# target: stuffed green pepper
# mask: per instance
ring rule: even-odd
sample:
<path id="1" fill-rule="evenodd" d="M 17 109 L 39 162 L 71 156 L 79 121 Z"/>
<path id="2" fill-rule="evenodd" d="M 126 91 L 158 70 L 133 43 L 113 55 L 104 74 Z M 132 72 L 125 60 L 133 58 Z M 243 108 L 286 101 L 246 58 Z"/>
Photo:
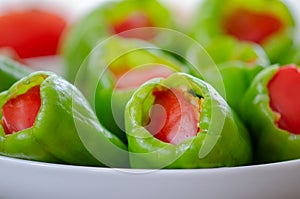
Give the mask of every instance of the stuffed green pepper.
<path id="1" fill-rule="evenodd" d="M 125 113 L 126 129 L 131 168 L 202 168 L 245 165 L 251 163 L 252 151 L 248 132 L 232 111 L 225 101 L 215 90 L 212 86 L 199 79 L 184 73 L 175 73 L 167 79 L 157 78 L 149 81 L 142 85 L 133 95 L 126 107 Z"/>
<path id="2" fill-rule="evenodd" d="M 236 0 L 206 0 L 200 7 L 195 21 L 195 25 L 192 35 L 201 43 L 209 43 L 211 38 L 223 36 L 233 37 L 241 41 L 253 42 L 262 46 L 268 55 L 272 63 L 278 62 L 281 56 L 292 46 L 295 33 L 295 22 L 290 9 L 283 1 L 277 0 L 248 0 L 244 1 Z"/>
<path id="3" fill-rule="evenodd" d="M 300 83 L 300 77 L 299 68 L 295 65 L 290 64 L 282 67 L 274 66 L 266 69 L 259 73 L 252 83 L 243 100 L 241 110 L 243 114 L 243 118 L 250 130 L 253 139 L 255 155 L 255 159 L 257 163 L 264 163 L 295 159 L 300 158 L 300 119 L 300 109 L 299 103 L 300 97 L 299 93 Z"/>
<path id="4" fill-rule="evenodd" d="M 187 68 L 170 56 L 150 43 L 141 40 L 133 39 L 126 39 L 119 37 L 113 37 L 104 43 L 92 53 L 87 62 L 86 69 L 79 73 L 78 80 L 75 84 L 82 88 L 81 84 L 84 84 L 84 90 L 91 91 L 90 93 L 86 95 L 88 99 L 94 108 L 99 120 L 103 126 L 111 132 L 115 134 L 125 142 L 126 142 L 126 137 L 124 125 L 124 111 L 126 104 L 134 91 L 137 88 L 146 81 L 156 77 L 167 77 L 171 74 L 177 71 L 181 71 L 188 72 Z"/>
<path id="5" fill-rule="evenodd" d="M 80 65 L 96 45 L 100 42 L 111 36 L 118 34 L 119 36 L 127 38 L 136 38 L 146 40 L 150 42 L 158 39 L 160 34 L 155 29 L 155 27 L 166 28 L 173 28 L 174 24 L 171 15 L 167 9 L 156 0 L 121 0 L 119 1 L 109 2 L 101 4 L 87 15 L 74 24 L 72 28 L 68 31 L 67 31 L 65 39 L 63 39 L 63 44 L 62 51 L 67 64 L 67 69 L 66 74 L 68 79 L 72 81 L 75 79 L 78 69 Z M 169 40 L 169 38 L 159 39 L 159 44 Z"/>
<path id="6" fill-rule="evenodd" d="M 126 151 L 126 146 L 117 138 L 105 130 L 98 122 L 97 118 L 89 106 L 82 94 L 72 85 L 66 81 L 52 73 L 46 72 L 35 72 L 15 83 L 9 90 L 5 91 L 0 94 L 0 154 L 7 156 L 19 158 L 39 161 L 92 166 L 103 166 L 106 164 L 94 157 L 92 146 L 100 145 L 109 142 Z M 127 157 L 116 156 L 108 150 L 99 151 L 97 152 L 114 159 L 121 161 L 114 165 L 118 167 L 127 165 Z M 96 157 L 99 157 L 97 153 Z"/>

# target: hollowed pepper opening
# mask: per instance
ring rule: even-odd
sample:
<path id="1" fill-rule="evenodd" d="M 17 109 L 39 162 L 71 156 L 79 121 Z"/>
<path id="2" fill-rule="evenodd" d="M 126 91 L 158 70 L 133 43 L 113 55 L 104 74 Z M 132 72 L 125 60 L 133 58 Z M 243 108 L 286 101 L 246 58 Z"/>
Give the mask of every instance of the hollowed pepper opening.
<path id="1" fill-rule="evenodd" d="M 155 37 L 155 33 L 156 32 L 147 30 L 139 29 L 137 28 L 151 27 L 155 27 L 153 23 L 147 14 L 141 11 L 138 11 L 131 13 L 123 19 L 114 23 L 112 27 L 112 30 L 113 34 L 120 34 L 120 36 L 127 38 L 136 38 L 146 40 L 150 40 Z M 130 29 L 135 31 L 129 31 Z M 138 29 L 139 30 L 135 30 L 134 29 Z"/>
<path id="2" fill-rule="evenodd" d="M 299 104 L 300 100 L 300 91 L 299 93 L 300 85 L 300 73 L 295 65 L 289 65 L 279 69 L 268 83 L 267 87 L 269 92 L 270 102 L 270 106 L 274 114 L 274 119 L 276 124 L 280 128 L 288 131 L 294 134 L 300 134 L 300 108 Z"/>
<path id="3" fill-rule="evenodd" d="M 223 30 L 225 33 L 243 41 L 248 41 L 260 44 L 266 40 L 266 39 L 282 29 L 283 25 L 281 21 L 275 16 L 271 13 L 265 13 L 248 10 L 249 9 L 240 8 L 235 10 L 226 16 L 224 18 L 222 25 Z"/>
<path id="4" fill-rule="evenodd" d="M 2 114 L 1 123 L 4 129 L 6 135 L 15 133 L 32 127 L 33 126 L 40 108 L 41 104 L 40 90 L 40 86 L 35 86 L 31 88 L 25 93 L 10 99 L 6 102 L 2 108 Z"/>
<path id="5" fill-rule="evenodd" d="M 51 12 L 47 12 L 43 10 L 39 9 L 29 9 L 23 11 L 9 12 L 6 14 L 0 16 L 0 47 L 11 47 L 17 54 L 19 58 L 30 58 L 34 57 L 54 55 L 58 54 L 59 43 L 62 35 L 67 26 L 66 20 L 61 16 Z"/>
<path id="6" fill-rule="evenodd" d="M 177 145 L 187 139 L 196 136 L 199 131 L 200 133 L 200 114 L 201 116 L 203 98 L 198 97 L 192 90 L 188 90 L 186 87 L 174 88 L 157 87 L 153 90 L 152 94 L 155 98 L 154 103 L 150 111 L 149 116 L 150 116 L 148 125 L 146 127 L 147 130 L 158 139 L 165 142 Z"/>
<path id="7" fill-rule="evenodd" d="M 120 68 L 116 69 L 111 69 L 115 77 L 116 83 L 115 88 L 119 90 L 133 89 L 138 87 L 147 81 L 151 79 L 160 77 L 162 78 L 166 78 L 172 74 L 174 73 L 174 71 L 167 67 L 162 65 L 156 64 L 158 65 L 150 65 L 138 67 L 137 68 L 123 67 L 123 69 Z"/>

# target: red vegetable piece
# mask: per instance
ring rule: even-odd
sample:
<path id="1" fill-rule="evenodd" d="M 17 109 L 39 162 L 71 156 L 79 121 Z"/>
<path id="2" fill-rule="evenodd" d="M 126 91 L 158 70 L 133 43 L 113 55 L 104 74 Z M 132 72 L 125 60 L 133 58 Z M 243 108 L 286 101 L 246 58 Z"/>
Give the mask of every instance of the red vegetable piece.
<path id="1" fill-rule="evenodd" d="M 299 104 L 300 100 L 300 74 L 298 69 L 294 65 L 290 65 L 279 69 L 278 71 L 269 82 L 268 86 L 270 101 L 270 106 L 277 116 L 277 121 L 275 121 L 278 125 L 279 128 L 286 130 L 294 134 L 300 134 L 300 108 Z"/>
<path id="2" fill-rule="evenodd" d="M 149 124 L 146 129 L 157 138 L 162 141 L 176 145 L 185 140 L 191 137 L 196 136 L 199 131 L 199 123 L 200 117 L 198 117 L 200 113 L 198 107 L 197 108 L 189 102 L 186 98 L 184 94 L 181 90 L 172 88 L 167 90 L 156 90 L 152 93 L 155 97 L 154 105 L 151 110 L 150 117 L 151 120 Z M 197 110 L 199 114 L 195 114 Z"/>
<path id="3" fill-rule="evenodd" d="M 126 17 L 125 19 L 117 23 L 113 24 L 112 30 L 113 29 L 113 34 L 120 34 L 120 36 L 128 38 L 137 38 L 145 40 L 151 40 L 155 35 L 154 31 L 139 29 L 133 31 L 125 32 L 126 31 L 138 28 L 149 27 L 154 27 L 153 23 L 152 22 L 146 14 L 142 12 L 134 12 Z"/>
<path id="4" fill-rule="evenodd" d="M 271 14 L 267 13 L 259 13 L 245 9 L 239 9 L 227 16 L 224 21 L 223 26 L 225 33 L 233 36 L 240 40 L 245 41 L 249 41 L 254 42 L 260 44 L 267 38 L 278 31 L 280 31 L 283 25 L 281 21 Z"/>
<path id="5" fill-rule="evenodd" d="M 29 90 L 24 94 L 18 96 L 14 98 L 9 100 L 2 108 L 2 124 L 4 128 L 6 134 L 11 134 L 32 127 L 36 119 L 41 104 L 40 91 L 40 86 L 35 86 Z"/>
<path id="6" fill-rule="evenodd" d="M 138 87 L 145 82 L 151 79 L 159 77 L 164 78 L 166 78 L 172 74 L 173 72 L 172 70 L 166 67 L 158 65 L 154 65 L 156 66 L 152 66 L 142 67 L 130 70 L 128 72 L 120 73 L 115 74 L 117 81 L 116 86 L 114 86 L 118 89 L 127 89 L 136 88 Z"/>
<path id="7" fill-rule="evenodd" d="M 44 11 L 36 10 L 29 10 L 21 12 L 12 12 L 6 15 L 0 16 L 0 47 L 11 47 L 16 51 L 20 58 L 29 58 L 41 56 L 55 55 L 57 52 L 59 41 L 62 33 L 66 26 L 66 23 L 64 19 L 56 15 Z"/>

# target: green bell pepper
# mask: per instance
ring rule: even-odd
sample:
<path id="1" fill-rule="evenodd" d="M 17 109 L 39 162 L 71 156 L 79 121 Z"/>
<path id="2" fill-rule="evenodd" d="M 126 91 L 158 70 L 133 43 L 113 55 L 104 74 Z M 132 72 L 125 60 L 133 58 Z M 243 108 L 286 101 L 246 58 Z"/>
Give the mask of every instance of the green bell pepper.
<path id="1" fill-rule="evenodd" d="M 101 124 L 108 130 L 116 135 L 122 140 L 127 143 L 124 124 L 124 110 L 127 103 L 135 89 L 148 80 L 155 77 L 166 77 L 172 73 L 178 71 L 188 72 L 187 68 L 183 66 L 175 59 L 151 44 L 142 40 L 130 39 L 126 39 L 119 37 L 114 37 L 103 43 L 103 45 L 92 53 L 90 57 L 87 61 L 87 66 L 79 73 L 76 85 L 82 89 L 87 91 L 86 95 L 90 103 L 95 106 L 95 111 Z"/>
<path id="2" fill-rule="evenodd" d="M 241 110 L 245 124 L 248 126 L 252 136 L 254 145 L 255 161 L 258 163 L 267 163 L 300 158 L 300 140 L 299 131 L 300 117 L 299 102 L 300 98 L 298 93 L 300 85 L 300 74 L 297 68 L 292 65 L 282 67 L 274 66 L 265 69 L 256 76 L 242 101 Z"/>
<path id="3" fill-rule="evenodd" d="M 226 100 L 229 105 L 239 114 L 239 106 L 240 102 L 246 91 L 250 85 L 256 74 L 262 70 L 269 65 L 269 61 L 263 49 L 259 45 L 246 42 L 240 42 L 232 38 L 224 37 L 220 37 L 212 40 L 211 43 L 204 47 L 208 54 L 208 55 L 201 53 L 197 53 L 197 50 L 191 49 L 189 51 L 188 57 L 201 67 L 210 64 L 205 62 L 205 57 L 209 55 L 213 61 L 211 63 L 216 65 L 219 71 L 217 74 L 213 66 L 210 71 L 206 72 L 209 74 L 206 78 L 211 82 L 217 81 L 219 77 L 219 73 L 221 76 L 224 84 L 225 92 L 223 93 L 221 92 L 224 87 L 216 86 L 215 87 Z M 200 78 L 202 77 L 197 74 L 192 74 Z"/>
<path id="4" fill-rule="evenodd" d="M 131 168 L 201 168 L 245 165 L 251 163 L 252 151 L 248 132 L 221 96 L 215 90 L 212 86 L 199 79 L 184 73 L 176 73 L 166 79 L 158 78 L 149 81 L 136 90 L 127 105 L 125 111 L 125 120 Z"/>
<path id="5" fill-rule="evenodd" d="M 198 9 L 196 18 L 193 30 L 191 31 L 194 38 L 203 45 L 209 43 L 212 38 L 223 36 L 233 37 L 239 40 L 253 42 L 259 44 L 264 48 L 272 63 L 277 63 L 285 52 L 292 46 L 295 33 L 295 22 L 290 10 L 284 2 L 279 0 L 249 0 L 245 1 L 235 0 L 206 0 Z"/>
<path id="6" fill-rule="evenodd" d="M 124 37 L 145 39 L 148 41 L 158 40 L 156 43 L 162 43 L 170 40 L 169 39 L 156 37 L 154 30 L 149 30 L 145 31 L 141 30 L 134 30 L 134 32 L 127 32 L 121 33 L 124 31 L 131 30 L 136 28 L 149 27 L 172 28 L 175 26 L 169 11 L 161 4 L 156 0 L 128 0 L 124 1 L 118 1 L 105 3 L 100 5 L 72 26 L 71 30 L 67 33 L 63 42 L 62 53 L 65 58 L 67 66 L 67 72 L 66 70 L 67 79 L 73 81 L 81 64 L 96 45 L 107 38 L 116 34 L 119 34 Z"/>
<path id="7" fill-rule="evenodd" d="M 107 131 L 99 124 L 96 116 L 81 93 L 72 85 L 66 81 L 52 73 L 48 72 L 35 72 L 15 83 L 9 90 L 5 91 L 0 94 L 0 103 L 1 111 L 0 116 L 1 120 L 0 125 L 0 154 L 7 156 L 32 160 L 60 163 L 79 165 L 100 166 L 111 166 L 110 163 L 101 161 L 110 158 L 113 166 L 120 167 L 128 167 L 128 157 L 113 152 L 105 147 L 98 149 L 95 145 L 108 146 L 107 143 L 110 143 L 116 147 L 126 151 L 126 146 L 116 137 Z"/>
<path id="8" fill-rule="evenodd" d="M 32 72 L 32 70 L 25 66 L 7 57 L 3 56 L 0 55 L 0 92 L 1 92 L 10 88 L 9 87 L 17 81 L 24 77 L 28 75 Z"/>

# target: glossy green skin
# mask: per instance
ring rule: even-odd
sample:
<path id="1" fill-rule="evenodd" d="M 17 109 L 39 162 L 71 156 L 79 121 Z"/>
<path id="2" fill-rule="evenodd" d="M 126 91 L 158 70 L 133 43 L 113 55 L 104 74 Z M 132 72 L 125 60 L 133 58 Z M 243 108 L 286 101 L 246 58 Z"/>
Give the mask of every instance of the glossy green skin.
<path id="1" fill-rule="evenodd" d="M 132 12 L 137 11 L 142 11 L 149 17 L 156 27 L 169 28 L 174 28 L 174 23 L 168 10 L 164 7 L 156 0 L 128 0 L 124 1 L 112 1 L 102 4 L 72 26 L 69 32 L 67 32 L 63 41 L 62 49 L 62 53 L 66 61 L 67 67 L 66 75 L 68 80 L 73 81 L 75 80 L 76 74 L 81 64 L 84 60 L 98 43 L 112 36 L 111 27 L 112 23 L 123 18 Z M 165 42 L 160 40 L 156 42 Z"/>
<path id="2" fill-rule="evenodd" d="M 100 166 L 104 166 L 104 164 L 98 160 L 90 153 L 90 148 L 86 147 L 104 142 L 103 140 L 108 141 L 125 150 L 125 145 L 117 138 L 102 128 L 98 122 L 96 117 L 83 96 L 75 87 L 66 81 L 52 73 L 44 72 L 35 72 L 19 81 L 15 84 L 7 91 L 0 94 L 0 107 L 2 107 L 7 101 L 13 97 L 23 93 L 34 86 L 40 85 L 40 92 L 42 103 L 33 127 L 9 135 L 5 135 L 2 125 L 0 125 L 0 154 L 7 156 L 40 161 L 61 163 L 77 165 Z M 123 166 L 128 165 L 126 161 L 127 157 L 112 157 L 110 158 L 116 158 L 121 161 L 118 166 Z M 89 137 L 85 145 L 82 141 L 83 136 Z M 84 127 L 84 135 L 79 133 L 79 129 Z M 105 153 L 110 154 L 106 151 L 101 151 L 98 153 Z"/>
<path id="3" fill-rule="evenodd" d="M 285 56 L 281 59 L 279 63 L 281 64 L 279 65 L 295 64 L 300 65 L 300 46 L 298 45 L 296 45 L 287 52 Z"/>
<path id="4" fill-rule="evenodd" d="M 139 88 L 133 95 L 126 107 L 125 113 L 126 131 L 128 139 L 128 147 L 130 152 L 130 163 L 132 168 L 203 168 L 245 165 L 251 163 L 252 155 L 252 151 L 249 136 L 247 131 L 237 117 L 236 117 L 222 97 L 208 84 L 201 80 L 189 75 L 182 73 L 176 73 L 166 79 L 154 79 L 149 81 Z M 152 94 L 154 88 L 163 85 L 169 87 L 177 87 L 181 85 L 185 85 L 193 89 L 196 95 L 205 97 L 202 106 L 202 112 L 200 120 L 200 128 L 202 131 L 197 134 L 197 136 L 190 138 L 180 143 L 176 146 L 156 139 L 144 126 L 147 125 L 146 121 L 148 116 L 148 112 L 154 101 Z M 198 157 L 201 153 L 201 148 L 207 147 L 207 145 L 213 144 L 204 156 Z M 215 120 L 211 120 L 212 116 Z"/>
<path id="5" fill-rule="evenodd" d="M 98 87 L 96 92 L 95 103 L 96 103 L 95 110 L 98 118 L 102 125 L 111 132 L 118 136 L 123 142 L 127 143 L 127 138 L 125 133 L 124 116 L 124 111 L 125 107 L 131 96 L 134 91 L 134 89 L 123 91 L 114 90 L 115 81 L 111 81 L 109 87 L 101 87 L 104 86 L 100 83 Z"/>
<path id="6" fill-rule="evenodd" d="M 257 65 L 266 66 L 270 65 L 270 61 L 263 48 L 259 45 L 252 43 L 245 42 L 239 41 L 233 38 L 227 37 L 223 36 L 225 37 L 218 37 L 211 40 L 210 43 L 204 46 L 205 49 L 209 55 L 217 65 L 220 64 L 230 61 L 241 61 L 246 63 L 250 66 L 249 67 Z"/>
<path id="7" fill-rule="evenodd" d="M 211 71 L 208 72 L 206 79 L 212 82 L 218 81 L 219 75 L 219 72 L 222 78 L 225 90 L 222 94 L 223 87 L 215 86 L 215 88 L 226 100 L 229 105 L 239 114 L 239 108 L 240 102 L 255 76 L 259 72 L 269 65 L 269 61 L 267 56 L 264 51 L 261 47 L 255 44 L 244 42 L 240 42 L 232 38 L 224 37 L 212 39 L 211 43 L 204 47 L 208 54 L 216 65 L 219 71 L 217 71 L 212 67 Z M 193 54 L 199 66 L 208 65 L 202 62 L 206 60 L 203 56 L 208 56 L 203 54 L 199 56 L 191 48 L 190 52 L 190 56 Z M 193 74 L 200 78 L 198 74 Z"/>
<path id="8" fill-rule="evenodd" d="M 269 101 L 270 101 L 268 93 L 267 85 L 274 75 L 278 70 L 279 66 L 274 66 L 264 70 L 257 75 L 246 94 L 242 101 L 241 110 L 243 114 L 243 119 L 245 123 L 249 128 L 251 133 L 254 145 L 254 155 L 256 163 L 267 163 L 287 160 L 296 159 L 300 158 L 300 136 L 291 134 L 287 131 L 281 129 L 276 126 L 273 112 L 269 105 Z"/>
<path id="9" fill-rule="evenodd" d="M 261 44 L 264 49 L 269 57 L 272 63 L 278 63 L 282 56 L 292 46 L 295 33 L 295 22 L 290 10 L 282 1 L 278 0 L 248 0 L 244 1 L 236 0 L 207 0 L 199 6 L 197 13 L 195 24 L 191 33 L 194 38 L 204 46 L 211 42 L 212 39 L 220 37 L 226 36 L 222 30 L 221 25 L 225 13 L 229 13 L 236 7 L 240 8 L 244 8 L 260 12 L 267 12 L 272 13 L 280 19 L 284 25 L 285 28 L 279 32 L 271 36 L 267 39 Z"/>
<path id="10" fill-rule="evenodd" d="M 169 56 L 160 50 L 152 50 L 147 48 L 152 48 L 156 49 L 156 47 L 144 41 L 132 39 L 124 39 L 119 37 L 115 37 L 107 41 L 98 52 L 95 52 L 95 56 L 101 60 L 101 62 L 91 63 L 88 67 L 88 72 L 83 75 L 88 77 L 88 81 L 98 83 L 97 88 L 91 88 L 93 87 L 88 85 L 84 88 L 87 90 L 96 90 L 88 99 L 91 104 L 95 103 L 95 111 L 100 122 L 105 128 L 119 137 L 122 141 L 127 142 L 124 124 L 124 110 L 127 103 L 135 89 L 135 88 L 122 90 L 118 89 L 115 89 L 116 81 L 112 73 L 108 68 L 113 68 L 117 70 L 121 70 L 125 67 L 130 67 L 131 69 L 135 69 L 146 64 L 161 64 L 175 71 L 182 71 L 187 72 L 188 70 L 173 58 Z M 102 74 L 101 71 L 105 71 Z"/>
<path id="11" fill-rule="evenodd" d="M 219 65 L 219 69 L 223 79 L 225 91 L 226 96 L 223 96 L 226 100 L 229 105 L 240 115 L 240 109 L 239 109 L 241 101 L 250 85 L 256 74 L 258 74 L 262 69 L 263 71 L 264 67 L 259 65 L 250 67 L 246 63 L 238 61 L 234 61 L 232 62 L 228 62 Z M 217 90 L 220 88 L 216 88 Z"/>
<path id="12" fill-rule="evenodd" d="M 25 66 L 7 57 L 3 56 L 0 55 L 0 92 L 4 91 L 10 88 L 12 85 L 13 84 L 22 78 L 28 75 L 32 72 L 32 70 Z"/>

